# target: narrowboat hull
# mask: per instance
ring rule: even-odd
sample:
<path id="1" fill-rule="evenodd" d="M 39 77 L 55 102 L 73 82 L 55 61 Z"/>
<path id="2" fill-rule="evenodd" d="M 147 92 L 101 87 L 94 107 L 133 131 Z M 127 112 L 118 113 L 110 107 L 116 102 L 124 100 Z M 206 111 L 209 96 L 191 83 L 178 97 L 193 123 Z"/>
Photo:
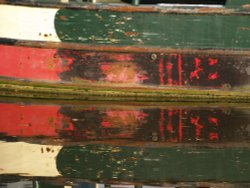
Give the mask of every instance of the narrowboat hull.
<path id="1" fill-rule="evenodd" d="M 155 6 L 138 6 L 103 4 L 71 4 L 38 2 L 33 4 L 28 1 L 21 2 L 9 1 L 4 1 L 0 6 L 0 18 L 3 22 L 0 31 L 0 48 L 1 62 L 0 67 L 1 85 L 1 95 L 6 95 L 10 93 L 9 86 L 19 91 L 11 95 L 20 96 L 27 91 L 24 86 L 32 86 L 42 84 L 43 90 L 37 90 L 33 88 L 34 92 L 40 93 L 39 97 L 50 97 L 48 89 L 53 85 L 54 93 L 63 94 L 62 98 L 79 98 L 86 96 L 97 96 L 102 97 L 107 96 L 111 99 L 118 97 L 129 98 L 145 97 L 143 100 L 150 100 L 152 93 L 155 100 L 163 100 L 210 101 L 217 100 L 245 102 L 249 100 L 250 66 L 250 25 L 249 21 L 250 14 L 247 4 L 239 4 L 230 2 L 224 7 L 190 8 Z M 64 87 L 75 89 L 66 92 Z M 89 91 L 94 85 L 95 89 Z M 10 14 L 15 11 L 15 16 Z M 73 91 L 77 91 L 78 97 Z M 183 93 L 188 97 L 182 97 Z M 29 85 L 24 84 L 29 81 Z M 71 97 L 67 96 L 70 92 Z"/>

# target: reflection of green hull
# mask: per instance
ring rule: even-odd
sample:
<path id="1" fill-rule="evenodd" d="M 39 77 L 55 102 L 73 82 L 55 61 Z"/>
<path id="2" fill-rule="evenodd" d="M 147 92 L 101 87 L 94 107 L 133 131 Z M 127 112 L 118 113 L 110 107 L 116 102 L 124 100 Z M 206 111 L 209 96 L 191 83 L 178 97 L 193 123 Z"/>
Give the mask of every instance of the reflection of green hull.
<path id="1" fill-rule="evenodd" d="M 159 182 L 174 181 L 178 182 L 183 181 L 203 181 L 226 182 L 249 182 L 250 172 L 249 157 L 250 159 L 250 149 L 242 148 L 181 148 L 148 148 L 126 147 L 115 147 L 104 145 L 89 145 L 82 147 L 78 146 L 74 147 L 64 147 L 57 156 L 57 167 L 59 172 L 65 177 L 90 179 L 91 180 L 116 180 L 128 182 Z"/>

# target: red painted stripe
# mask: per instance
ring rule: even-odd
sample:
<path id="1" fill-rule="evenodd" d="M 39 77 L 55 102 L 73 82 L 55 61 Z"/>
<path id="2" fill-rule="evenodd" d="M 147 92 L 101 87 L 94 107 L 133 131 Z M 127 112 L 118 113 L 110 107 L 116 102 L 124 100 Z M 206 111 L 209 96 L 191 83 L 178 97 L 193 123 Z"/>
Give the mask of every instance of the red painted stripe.
<path id="1" fill-rule="evenodd" d="M 181 87 L 183 85 L 182 80 L 182 56 L 180 53 L 178 56 L 178 70 L 179 84 Z"/>
<path id="2" fill-rule="evenodd" d="M 60 81 L 58 74 L 65 69 L 62 65 L 60 58 L 56 56 L 56 49 L 44 49 L 38 48 L 22 47 L 16 46 L 0 45 L 0 55 L 1 59 L 0 68 L 0 76 L 4 76 L 8 77 L 34 80 L 49 81 Z"/>
<path id="3" fill-rule="evenodd" d="M 160 58 L 159 69 L 159 73 L 160 85 L 164 85 L 163 70 L 164 72 L 163 68 L 164 70 L 163 62 L 164 64 L 163 60 L 164 62 L 164 57 L 162 57 Z"/>

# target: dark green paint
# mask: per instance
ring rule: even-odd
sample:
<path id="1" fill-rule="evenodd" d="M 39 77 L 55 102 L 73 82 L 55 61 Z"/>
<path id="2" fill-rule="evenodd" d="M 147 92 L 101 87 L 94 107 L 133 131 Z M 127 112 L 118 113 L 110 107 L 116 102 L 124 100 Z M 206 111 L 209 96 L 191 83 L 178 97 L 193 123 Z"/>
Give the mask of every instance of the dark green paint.
<path id="1" fill-rule="evenodd" d="M 158 148 L 123 147 L 103 145 L 89 145 L 85 146 L 78 146 L 64 147 L 57 156 L 57 166 L 58 170 L 64 177 L 77 178 L 82 178 L 92 180 L 116 180 L 128 182 L 160 182 L 173 181 L 177 182 L 184 181 L 203 181 L 226 182 L 249 182 L 250 172 L 250 149 L 244 148 L 186 148 L 182 147 L 172 148 Z"/>
<path id="2" fill-rule="evenodd" d="M 123 12 L 101 11 L 103 10 L 94 11 L 75 9 L 62 9 L 57 12 L 55 20 L 55 27 L 60 40 L 68 42 L 75 42 L 89 44 L 95 44 L 130 45 L 139 46 L 160 47 L 183 48 L 200 48 L 204 49 L 208 48 L 223 49 L 250 49 L 250 16 L 246 15 L 226 15 L 206 14 L 202 15 L 188 14 L 169 14 L 157 13 Z"/>
<path id="3" fill-rule="evenodd" d="M 237 8 L 242 9 L 244 5 L 250 4 L 250 1 L 248 0 L 227 0 L 225 6 L 229 8 Z"/>

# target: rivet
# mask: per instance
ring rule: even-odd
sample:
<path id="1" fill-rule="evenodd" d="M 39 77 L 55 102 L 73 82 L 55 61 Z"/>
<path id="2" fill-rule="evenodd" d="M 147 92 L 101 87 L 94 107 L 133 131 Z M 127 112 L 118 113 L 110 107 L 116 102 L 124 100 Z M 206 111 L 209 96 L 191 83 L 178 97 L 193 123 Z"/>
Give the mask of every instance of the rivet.
<path id="1" fill-rule="evenodd" d="M 157 54 L 153 53 L 152 55 L 151 53 L 151 58 L 152 60 L 156 60 L 157 58 Z"/>

